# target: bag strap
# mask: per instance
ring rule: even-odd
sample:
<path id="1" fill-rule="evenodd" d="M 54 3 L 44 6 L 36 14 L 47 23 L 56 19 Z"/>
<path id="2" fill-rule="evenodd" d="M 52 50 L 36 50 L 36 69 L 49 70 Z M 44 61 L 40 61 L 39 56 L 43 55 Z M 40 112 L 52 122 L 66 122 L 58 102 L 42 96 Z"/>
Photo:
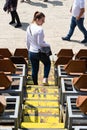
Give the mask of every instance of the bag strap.
<path id="1" fill-rule="evenodd" d="M 29 25 L 29 30 L 32 37 L 32 34 L 30 26 Z"/>

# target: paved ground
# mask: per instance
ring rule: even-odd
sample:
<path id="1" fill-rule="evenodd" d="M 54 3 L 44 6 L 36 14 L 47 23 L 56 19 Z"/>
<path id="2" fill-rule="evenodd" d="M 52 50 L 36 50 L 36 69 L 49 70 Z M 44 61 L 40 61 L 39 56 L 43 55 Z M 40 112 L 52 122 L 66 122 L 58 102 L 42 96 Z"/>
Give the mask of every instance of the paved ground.
<path id="1" fill-rule="evenodd" d="M 46 20 L 44 25 L 43 26 L 45 33 L 45 40 L 50 44 L 52 48 L 53 54 L 57 53 L 61 48 L 72 48 L 75 53 L 80 49 L 83 48 L 87 48 L 87 44 L 81 44 L 80 41 L 83 40 L 83 36 L 81 32 L 80 32 L 77 27 L 71 41 L 71 42 L 62 41 L 61 37 L 66 35 L 66 32 L 67 34 L 69 28 L 71 15 L 69 11 L 72 3 L 72 0 L 48 0 L 48 2 L 43 2 L 43 0 L 31 0 L 31 2 L 30 3 L 24 2 L 25 3 L 20 3 L 20 0 L 19 0 L 18 7 L 18 13 L 19 15 L 23 26 L 19 29 L 14 28 L 14 26 L 9 25 L 10 19 L 10 15 L 3 11 L 3 7 L 5 0 L 0 0 L 0 22 L 0 47 L 7 47 L 12 51 L 10 52 L 14 52 L 15 48 L 22 47 L 20 48 L 26 47 L 26 30 L 27 26 L 31 23 L 33 16 L 34 12 L 38 10 L 44 12 L 46 16 Z M 85 26 L 87 29 L 87 0 L 86 3 L 86 13 Z"/>

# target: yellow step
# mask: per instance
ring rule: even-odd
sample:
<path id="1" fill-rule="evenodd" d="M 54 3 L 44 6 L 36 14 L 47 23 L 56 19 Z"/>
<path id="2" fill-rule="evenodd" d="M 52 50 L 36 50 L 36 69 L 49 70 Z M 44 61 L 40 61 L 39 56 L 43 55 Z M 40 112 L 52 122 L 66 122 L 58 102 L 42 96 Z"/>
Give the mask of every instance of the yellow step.
<path id="1" fill-rule="evenodd" d="M 35 111 L 38 111 L 38 115 L 42 114 L 45 115 L 50 115 L 48 116 L 53 115 L 55 115 L 53 116 L 59 115 L 59 109 L 55 108 L 49 108 L 51 109 L 47 108 L 37 108 L 39 109 L 35 108 L 37 109 L 33 108 L 26 108 L 25 106 L 24 113 L 29 113 L 31 115 L 35 115 Z"/>
<path id="2" fill-rule="evenodd" d="M 64 128 L 64 123 L 29 123 L 25 122 L 27 123 L 23 122 L 21 125 L 22 128 L 60 128 L 60 129 Z"/>
<path id="3" fill-rule="evenodd" d="M 34 123 L 58 123 L 59 121 L 59 116 L 54 116 L 56 117 L 52 116 L 32 116 L 27 113 L 24 115 L 23 122 Z"/>
<path id="4" fill-rule="evenodd" d="M 41 117 L 42 115 L 45 119 L 46 116 L 48 119 L 48 115 L 51 119 L 58 119 L 57 120 L 58 123 L 59 115 L 59 110 L 56 108 L 50 108 L 50 111 L 49 108 L 44 108 L 46 109 L 42 108 L 37 108 L 39 109 L 35 108 L 25 108 L 23 113 L 24 113 L 25 118 L 27 115 L 27 117 L 31 116 L 37 116 L 38 114 L 38 118 L 40 116 Z M 54 116 L 54 117 L 53 118 L 53 116 Z M 34 118 L 35 118 L 36 117 L 34 117 Z M 56 118 L 56 117 L 57 117 L 58 118 Z"/>
<path id="5" fill-rule="evenodd" d="M 38 108 L 39 107 L 53 107 L 54 108 L 59 106 L 58 102 L 50 101 L 52 102 L 44 101 L 45 102 L 41 101 L 26 101 L 25 104 L 30 105 L 31 104 L 36 107 Z"/>
<path id="6" fill-rule="evenodd" d="M 45 87 L 35 88 L 32 87 L 31 89 L 27 89 L 27 93 L 29 94 L 30 93 L 38 93 L 36 92 L 42 93 L 53 94 L 57 95 L 55 94 L 58 94 L 58 89 L 49 88 Z"/>
<path id="7" fill-rule="evenodd" d="M 51 80 L 53 81 L 48 81 L 49 85 L 50 86 L 55 84 L 55 81 Z M 42 85 L 42 80 L 39 80 L 39 85 Z"/>
<path id="8" fill-rule="evenodd" d="M 58 100 L 59 96 L 57 95 L 47 95 L 35 93 L 36 94 L 28 94 L 28 98 L 31 99 L 43 100 L 41 99 L 49 100 L 53 100 L 51 99 L 56 100 Z"/>
<path id="9" fill-rule="evenodd" d="M 51 85 L 47 86 L 40 85 L 36 86 L 38 85 L 26 85 L 26 88 L 30 90 L 33 88 L 44 88 L 53 89 L 57 89 L 58 91 L 58 86 Z"/>
<path id="10" fill-rule="evenodd" d="M 31 84 L 32 85 L 33 85 L 33 81 L 32 81 L 31 77 L 28 76 L 27 85 Z M 56 84 L 55 83 L 55 81 L 49 81 L 48 84 L 49 82 L 49 86 Z M 39 80 L 39 85 L 43 85 L 42 82 L 42 80 Z"/>

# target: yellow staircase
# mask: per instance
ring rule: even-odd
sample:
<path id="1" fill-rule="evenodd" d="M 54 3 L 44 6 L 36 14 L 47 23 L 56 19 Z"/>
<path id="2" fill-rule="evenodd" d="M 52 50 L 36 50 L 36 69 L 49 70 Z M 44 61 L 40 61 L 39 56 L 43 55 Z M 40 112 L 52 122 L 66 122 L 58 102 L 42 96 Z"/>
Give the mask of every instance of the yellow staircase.
<path id="1" fill-rule="evenodd" d="M 40 129 L 45 128 L 43 129 L 49 128 L 53 130 L 54 128 L 58 130 L 58 129 L 61 130 L 64 128 L 64 123 L 60 123 L 59 120 L 59 95 L 58 88 L 59 87 L 55 86 L 54 71 L 54 66 L 52 62 L 51 67 L 51 69 L 49 77 L 49 86 L 44 86 L 42 85 L 43 71 L 43 66 L 41 62 L 40 66 L 39 77 L 39 85 L 32 85 L 31 73 L 31 69 L 29 67 L 28 77 L 28 81 L 26 86 L 26 90 L 27 96 L 25 99 L 23 106 L 23 122 L 21 124 L 21 128 L 25 129 Z"/>

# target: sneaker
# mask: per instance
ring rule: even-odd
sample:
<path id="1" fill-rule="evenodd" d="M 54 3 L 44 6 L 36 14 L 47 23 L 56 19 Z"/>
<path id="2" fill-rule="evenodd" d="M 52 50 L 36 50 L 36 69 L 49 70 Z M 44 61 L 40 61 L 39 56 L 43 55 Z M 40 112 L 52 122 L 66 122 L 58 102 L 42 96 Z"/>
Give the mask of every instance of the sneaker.
<path id="1" fill-rule="evenodd" d="M 18 24 L 14 27 L 17 28 L 18 28 L 22 26 L 21 24 Z"/>
<path id="2" fill-rule="evenodd" d="M 44 78 L 43 80 L 43 84 L 44 86 L 48 86 L 49 85 L 48 82 L 48 78 Z"/>
<path id="3" fill-rule="evenodd" d="M 70 38 L 66 37 L 62 37 L 62 40 L 70 41 Z"/>
<path id="4" fill-rule="evenodd" d="M 81 43 L 87 43 L 87 38 L 83 40 L 82 39 Z"/>
<path id="5" fill-rule="evenodd" d="M 10 24 L 15 24 L 15 21 L 11 21 L 11 22 L 8 23 Z"/>

